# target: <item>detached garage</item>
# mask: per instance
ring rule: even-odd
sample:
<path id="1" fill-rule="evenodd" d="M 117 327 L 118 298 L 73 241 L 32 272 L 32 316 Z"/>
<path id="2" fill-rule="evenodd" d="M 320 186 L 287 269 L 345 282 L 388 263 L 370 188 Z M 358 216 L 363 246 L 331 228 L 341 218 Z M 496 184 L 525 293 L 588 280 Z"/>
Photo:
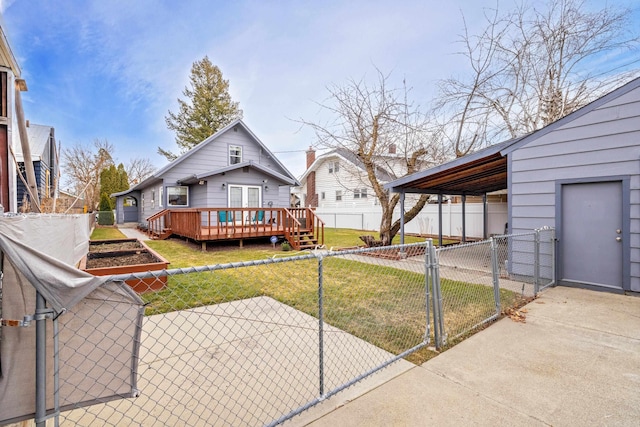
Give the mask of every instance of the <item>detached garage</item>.
<path id="1" fill-rule="evenodd" d="M 485 194 L 500 189 L 507 189 L 509 206 L 508 219 L 509 233 L 520 233 L 543 227 L 556 227 L 557 257 L 556 280 L 559 285 L 578 286 L 617 292 L 629 291 L 640 292 L 640 78 L 628 83 L 558 121 L 524 137 L 504 142 L 443 165 L 389 183 L 385 186 L 393 192 L 469 195 Z"/>

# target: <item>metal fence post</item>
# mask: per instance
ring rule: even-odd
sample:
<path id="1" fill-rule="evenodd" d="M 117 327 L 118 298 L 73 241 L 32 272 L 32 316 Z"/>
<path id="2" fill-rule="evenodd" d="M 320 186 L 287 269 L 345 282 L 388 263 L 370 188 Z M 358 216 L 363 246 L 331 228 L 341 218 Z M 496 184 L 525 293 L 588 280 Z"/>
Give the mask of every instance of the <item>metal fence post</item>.
<path id="1" fill-rule="evenodd" d="M 555 233 L 555 228 L 552 228 L 550 232 L 551 233 L 550 240 L 551 262 L 551 278 L 552 282 L 551 282 L 550 286 L 556 286 L 557 282 L 556 271 L 556 261 L 557 263 L 556 254 L 556 249 L 557 241 Z"/>
<path id="2" fill-rule="evenodd" d="M 324 348 L 323 337 L 323 318 L 324 314 L 323 299 L 323 258 L 321 254 L 318 259 L 318 317 L 319 327 L 318 331 L 319 337 L 319 347 L 318 351 L 319 357 L 318 364 L 319 362 L 319 395 L 320 397 L 324 396 L 324 356 L 323 352 Z"/>
<path id="3" fill-rule="evenodd" d="M 36 382 L 35 386 L 36 390 L 35 411 L 35 422 L 37 427 L 45 427 L 46 423 L 46 319 L 45 315 L 46 311 L 46 303 L 44 297 L 38 292 L 36 292 L 36 309 L 35 313 L 36 329 L 36 353 L 35 378 Z"/>
<path id="4" fill-rule="evenodd" d="M 432 256 L 433 240 L 429 238 L 425 240 L 427 244 L 425 250 L 425 311 L 426 319 L 425 336 L 424 341 L 429 343 L 430 337 L 430 291 L 430 286 L 432 286 L 433 278 L 433 260 Z"/>
<path id="5" fill-rule="evenodd" d="M 437 260 L 435 248 L 431 245 L 432 256 L 433 275 L 432 282 L 432 294 L 434 322 L 434 335 L 436 348 L 439 349 L 443 347 L 445 342 L 444 335 L 444 325 L 442 307 L 442 300 L 438 258 Z"/>
<path id="6" fill-rule="evenodd" d="M 540 282 L 539 278 L 540 274 L 540 229 L 536 229 L 534 236 L 534 297 L 539 293 Z"/>
<path id="7" fill-rule="evenodd" d="M 491 260 L 492 266 L 492 277 L 494 292 L 494 298 L 496 310 L 496 315 L 500 316 L 501 310 L 500 290 L 499 283 L 499 266 L 496 240 L 493 236 L 490 239 Z"/>

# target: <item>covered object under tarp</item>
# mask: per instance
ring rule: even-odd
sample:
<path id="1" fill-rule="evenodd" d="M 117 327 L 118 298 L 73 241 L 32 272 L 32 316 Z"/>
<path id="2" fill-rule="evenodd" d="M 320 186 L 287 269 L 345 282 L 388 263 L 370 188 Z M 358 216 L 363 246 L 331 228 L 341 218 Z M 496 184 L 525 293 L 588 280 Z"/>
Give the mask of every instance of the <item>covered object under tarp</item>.
<path id="1" fill-rule="evenodd" d="M 26 216 L 0 216 L 0 259 L 3 275 L 0 289 L 2 326 L 0 332 L 0 425 L 34 417 L 36 413 L 36 387 L 44 388 L 47 412 L 54 413 L 56 407 L 63 410 L 119 398 L 137 396 L 136 382 L 140 331 L 143 312 L 143 302 L 123 281 L 112 281 L 107 277 L 95 277 L 74 267 L 88 250 L 88 222 L 85 215 L 65 216 L 30 215 Z M 36 292 L 43 296 L 49 313 L 46 319 L 46 356 L 45 387 L 36 383 Z M 54 356 L 57 339 L 58 377 L 54 382 Z"/>

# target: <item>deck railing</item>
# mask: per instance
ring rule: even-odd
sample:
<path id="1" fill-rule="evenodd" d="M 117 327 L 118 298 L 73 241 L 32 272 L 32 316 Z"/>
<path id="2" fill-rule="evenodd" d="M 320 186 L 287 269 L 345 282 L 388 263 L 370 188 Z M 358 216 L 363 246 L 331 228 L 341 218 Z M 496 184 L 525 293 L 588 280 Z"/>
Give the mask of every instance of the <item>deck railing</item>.
<path id="1" fill-rule="evenodd" d="M 311 232 L 322 243 L 324 238 L 324 225 L 311 209 L 305 208 L 187 208 L 166 210 L 159 212 L 148 218 L 150 233 L 160 236 L 168 232 L 199 241 L 235 239 L 270 236 L 283 236 L 289 241 L 294 249 L 301 249 L 300 241 Z"/>

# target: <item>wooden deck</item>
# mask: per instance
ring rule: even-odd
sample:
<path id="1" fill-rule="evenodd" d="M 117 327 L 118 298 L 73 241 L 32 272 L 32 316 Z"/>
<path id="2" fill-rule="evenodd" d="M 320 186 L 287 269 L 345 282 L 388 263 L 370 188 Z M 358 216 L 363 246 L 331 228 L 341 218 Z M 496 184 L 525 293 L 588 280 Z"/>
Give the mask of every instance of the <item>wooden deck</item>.
<path id="1" fill-rule="evenodd" d="M 315 214 L 312 209 L 306 208 L 233 209 L 227 208 L 194 208 L 190 209 L 168 209 L 157 213 L 147 219 L 149 224 L 149 233 L 153 238 L 162 239 L 175 235 L 191 239 L 205 244 L 209 241 L 232 240 L 275 236 L 287 240 L 293 248 L 298 250 L 302 249 L 313 248 L 324 243 L 324 224 Z"/>

